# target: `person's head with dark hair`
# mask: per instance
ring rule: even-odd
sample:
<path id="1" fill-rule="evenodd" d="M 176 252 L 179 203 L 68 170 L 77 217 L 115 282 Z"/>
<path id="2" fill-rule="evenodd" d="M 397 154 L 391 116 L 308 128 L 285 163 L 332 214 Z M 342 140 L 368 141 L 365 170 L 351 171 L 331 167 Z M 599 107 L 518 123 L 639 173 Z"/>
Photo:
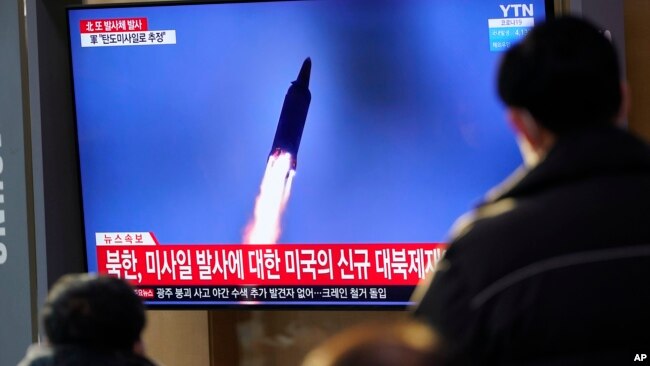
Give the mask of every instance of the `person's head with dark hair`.
<path id="1" fill-rule="evenodd" d="M 73 274 L 64 276 L 56 282 L 50 291 L 42 310 L 42 318 L 47 342 L 30 346 L 25 357 L 18 366 L 83 366 L 87 365 L 106 366 L 154 366 L 155 364 L 144 356 L 144 351 L 140 337 L 145 324 L 145 311 L 143 303 L 126 281 L 112 277 L 92 274 Z"/>
<path id="2" fill-rule="evenodd" d="M 387 325 L 361 325 L 345 330 L 329 339 L 308 354 L 301 366 L 438 366 L 444 364 L 444 355 L 442 351 L 441 340 L 429 326 L 414 321 Z"/>
<path id="3" fill-rule="evenodd" d="M 45 332 L 49 341 L 52 345 L 81 345 L 99 349 L 122 350 L 132 350 L 135 344 L 140 340 L 140 336 L 145 324 L 144 306 L 130 285 L 124 281 L 113 277 L 84 274 L 76 274 L 63 276 L 54 286 L 50 292 L 43 309 L 42 314 Z"/>
<path id="4" fill-rule="evenodd" d="M 534 152 L 547 149 L 555 137 L 581 130 L 615 123 L 623 118 L 626 111 L 626 94 L 621 78 L 617 55 L 614 46 L 595 26 L 584 20 L 568 16 L 550 20 L 533 28 L 523 41 L 510 48 L 504 55 L 498 73 L 498 94 L 508 108 L 508 117 L 523 142 Z"/>

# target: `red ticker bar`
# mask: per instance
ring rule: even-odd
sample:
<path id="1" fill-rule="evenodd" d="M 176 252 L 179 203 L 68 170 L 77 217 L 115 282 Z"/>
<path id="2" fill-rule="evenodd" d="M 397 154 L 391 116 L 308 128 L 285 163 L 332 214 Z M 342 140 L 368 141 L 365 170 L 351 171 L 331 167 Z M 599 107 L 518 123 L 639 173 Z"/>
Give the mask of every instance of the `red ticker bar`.
<path id="1" fill-rule="evenodd" d="M 301 285 L 324 286 L 337 285 L 350 286 L 361 285 L 410 286 L 415 285 L 434 269 L 446 249 L 446 245 L 439 243 L 417 243 L 413 244 L 292 244 L 258 245 L 115 245 L 97 246 L 98 271 L 126 279 L 140 286 L 212 286 Z"/>

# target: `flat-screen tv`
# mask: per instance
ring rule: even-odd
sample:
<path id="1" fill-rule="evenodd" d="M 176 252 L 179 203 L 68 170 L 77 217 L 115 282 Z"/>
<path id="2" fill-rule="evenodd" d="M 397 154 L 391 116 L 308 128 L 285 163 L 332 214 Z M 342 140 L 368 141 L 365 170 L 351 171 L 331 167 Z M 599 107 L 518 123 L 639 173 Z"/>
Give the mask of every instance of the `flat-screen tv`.
<path id="1" fill-rule="evenodd" d="M 415 285 L 432 271 L 445 249 L 446 234 L 456 218 L 479 201 L 485 191 L 496 184 L 520 164 L 520 156 L 495 93 L 495 70 L 502 52 L 550 13 L 543 0 L 516 1 L 504 0 L 319 0 L 210 3 L 169 3 L 69 8 L 68 17 L 88 271 L 128 278 L 149 306 L 198 307 L 225 306 L 283 307 L 406 307 Z"/>

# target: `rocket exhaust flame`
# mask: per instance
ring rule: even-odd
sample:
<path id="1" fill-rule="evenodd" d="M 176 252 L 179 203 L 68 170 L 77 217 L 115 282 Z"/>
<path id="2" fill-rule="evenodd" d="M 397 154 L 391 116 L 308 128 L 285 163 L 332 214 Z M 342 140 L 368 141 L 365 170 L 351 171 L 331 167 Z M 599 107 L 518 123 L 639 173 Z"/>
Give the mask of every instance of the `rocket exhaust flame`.
<path id="1" fill-rule="evenodd" d="M 263 179 L 260 188 L 260 192 L 256 200 L 253 216 L 245 229 L 243 241 L 246 244 L 276 244 L 281 233 L 281 220 L 290 195 L 291 185 L 295 172 L 292 168 L 293 157 L 288 153 L 280 152 L 269 157 Z"/>

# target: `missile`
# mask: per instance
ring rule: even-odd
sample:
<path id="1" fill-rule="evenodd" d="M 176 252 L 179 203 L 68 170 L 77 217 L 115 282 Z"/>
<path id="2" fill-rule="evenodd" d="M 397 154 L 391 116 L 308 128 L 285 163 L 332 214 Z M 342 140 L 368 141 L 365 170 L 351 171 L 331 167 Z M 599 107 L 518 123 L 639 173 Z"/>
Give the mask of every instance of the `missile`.
<path id="1" fill-rule="evenodd" d="M 292 169 L 296 169 L 298 149 L 300 144 L 308 110 L 311 99 L 311 94 L 309 89 L 309 85 L 311 69 L 311 58 L 306 58 L 303 63 L 296 80 L 292 82 L 286 94 L 280 115 L 275 135 L 269 156 L 278 155 L 282 153 L 287 153 L 291 154 L 292 160 Z"/>

